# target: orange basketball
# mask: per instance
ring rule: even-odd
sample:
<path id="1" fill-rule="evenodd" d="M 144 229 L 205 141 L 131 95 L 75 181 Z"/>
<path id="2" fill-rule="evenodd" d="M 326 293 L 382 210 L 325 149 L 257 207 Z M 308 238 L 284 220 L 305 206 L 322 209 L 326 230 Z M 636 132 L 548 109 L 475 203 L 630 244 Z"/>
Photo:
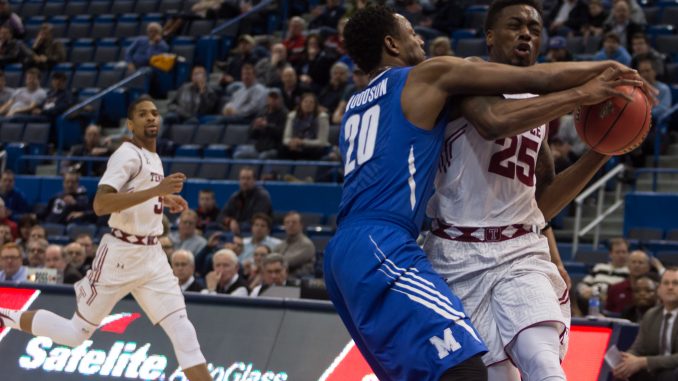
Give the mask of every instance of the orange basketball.
<path id="1" fill-rule="evenodd" d="M 574 118 L 577 131 L 581 139 L 595 151 L 606 155 L 620 155 L 631 151 L 640 145 L 648 134 L 651 124 L 651 112 L 652 106 L 641 88 L 629 86 L 624 86 L 619 89 L 632 96 L 633 102 L 620 97 L 611 98 L 599 104 L 591 106 L 581 106 L 577 108 Z"/>

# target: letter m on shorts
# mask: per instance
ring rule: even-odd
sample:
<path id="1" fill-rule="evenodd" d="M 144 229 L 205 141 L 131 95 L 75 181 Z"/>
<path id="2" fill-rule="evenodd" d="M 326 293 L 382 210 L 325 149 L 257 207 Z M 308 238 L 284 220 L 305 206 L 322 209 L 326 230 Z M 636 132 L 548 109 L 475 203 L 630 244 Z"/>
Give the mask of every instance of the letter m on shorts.
<path id="1" fill-rule="evenodd" d="M 450 352 L 454 352 L 461 348 L 461 346 L 458 342 L 453 336 L 450 328 L 446 328 L 443 333 L 443 339 L 436 336 L 431 337 L 429 340 L 431 344 L 435 347 L 438 353 L 439 358 L 442 359 L 449 355 Z"/>

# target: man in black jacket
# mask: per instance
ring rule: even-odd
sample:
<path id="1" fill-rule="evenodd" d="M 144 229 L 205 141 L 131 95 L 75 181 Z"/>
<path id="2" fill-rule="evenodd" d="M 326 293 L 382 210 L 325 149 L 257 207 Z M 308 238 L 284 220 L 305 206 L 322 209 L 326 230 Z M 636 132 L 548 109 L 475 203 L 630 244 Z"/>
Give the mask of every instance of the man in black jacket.
<path id="1" fill-rule="evenodd" d="M 259 212 L 272 216 L 272 208 L 271 199 L 269 193 L 261 187 L 256 185 L 256 181 L 254 169 L 250 167 L 245 167 L 240 170 L 239 179 L 240 189 L 231 195 L 222 212 L 221 220 L 224 226 L 235 234 L 239 234 L 242 224 L 249 224 L 253 215 Z"/>
<path id="2" fill-rule="evenodd" d="M 205 286 L 201 279 L 195 277 L 195 266 L 193 254 L 187 250 L 175 250 L 171 256 L 171 265 L 174 274 L 178 279 L 182 292 L 190 291 L 195 292 L 199 292 L 205 288 Z"/>

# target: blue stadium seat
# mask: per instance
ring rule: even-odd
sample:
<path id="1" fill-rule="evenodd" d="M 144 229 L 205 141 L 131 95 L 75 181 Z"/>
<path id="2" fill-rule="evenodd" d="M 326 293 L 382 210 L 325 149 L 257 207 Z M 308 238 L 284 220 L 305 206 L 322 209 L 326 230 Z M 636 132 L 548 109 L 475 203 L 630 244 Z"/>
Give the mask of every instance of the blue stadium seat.
<path id="1" fill-rule="evenodd" d="M 486 42 L 484 38 L 471 38 L 469 39 L 465 39 L 457 40 L 455 44 L 454 50 L 456 55 L 460 57 L 477 56 L 483 56 L 487 55 L 487 51 Z"/>
<path id="2" fill-rule="evenodd" d="M 484 25 L 487 12 L 489 7 L 485 5 L 474 5 L 466 8 L 464 12 L 464 27 L 468 28 L 472 28 Z"/>
<path id="3" fill-rule="evenodd" d="M 118 82 L 123 79 L 126 71 L 125 67 L 118 67 L 115 63 L 111 63 L 103 65 L 100 70 L 97 83 L 97 87 L 102 88 L 106 88 Z"/>
<path id="4" fill-rule="evenodd" d="M 170 11 L 174 11 L 174 12 L 178 11 L 182 9 L 184 0 L 163 0 L 159 2 L 157 11 L 162 13 L 166 13 Z"/>
<path id="5" fill-rule="evenodd" d="M 115 31 L 115 37 L 122 38 L 135 37 L 145 32 L 139 30 L 139 22 L 138 15 L 134 14 L 128 14 L 122 16 L 118 19 Z"/>
<path id="6" fill-rule="evenodd" d="M 227 145 L 219 144 L 210 144 L 204 149 L 203 154 L 205 158 L 228 158 L 229 148 Z"/>
<path id="7" fill-rule="evenodd" d="M 222 135 L 225 129 L 223 125 L 215 124 L 203 124 L 198 126 L 197 130 L 193 138 L 193 143 L 199 145 L 209 145 L 220 141 Z"/>
<path id="8" fill-rule="evenodd" d="M 82 38 L 86 38 L 89 36 L 92 23 L 92 19 L 90 15 L 79 15 L 72 18 L 70 22 L 68 31 L 67 36 L 74 39 Z"/>
<path id="9" fill-rule="evenodd" d="M 655 254 L 655 257 L 660 260 L 660 261 L 664 266 L 669 267 L 673 267 L 678 266 L 678 251 L 660 251 Z"/>
<path id="10" fill-rule="evenodd" d="M 229 146 L 233 146 L 243 144 L 247 144 L 249 141 L 249 125 L 243 124 L 231 124 L 226 126 L 226 131 L 222 140 L 221 143 Z"/>
<path id="11" fill-rule="evenodd" d="M 170 127 L 168 133 L 168 138 L 178 145 L 185 144 L 191 144 L 192 142 L 193 135 L 196 130 L 196 126 L 191 124 L 175 124 Z"/>
<path id="12" fill-rule="evenodd" d="M 129 13 L 133 12 L 134 8 L 134 0 L 116 0 L 111 2 L 111 6 L 109 12 L 113 14 L 120 15 L 125 13 Z"/>
<path id="13" fill-rule="evenodd" d="M 60 38 L 67 37 L 67 31 L 69 24 L 69 20 L 67 16 L 60 15 L 60 13 L 49 12 L 45 11 L 45 15 L 57 15 L 59 16 L 54 16 L 49 19 L 49 23 L 53 26 L 52 33 L 54 38 Z M 53 3 L 52 2 L 48 2 L 45 5 L 45 7 Z"/>
<path id="14" fill-rule="evenodd" d="M 137 0 L 134 6 L 133 11 L 135 13 L 142 14 L 146 14 L 150 13 L 155 12 L 157 8 L 158 2 L 157 0 Z M 160 3 L 164 1 L 160 0 Z"/>
<path id="15" fill-rule="evenodd" d="M 175 173 L 180 172 L 187 176 L 185 177 L 192 178 L 197 175 L 200 164 L 199 162 L 173 162 L 170 167 L 169 173 Z"/>
<path id="16" fill-rule="evenodd" d="M 0 143 L 4 143 L 21 142 L 23 137 L 24 123 L 20 123 L 4 122 L 0 127 Z"/>
<path id="17" fill-rule="evenodd" d="M 656 49 L 661 52 L 675 56 L 678 55 L 678 35 L 660 35 L 656 37 L 655 45 Z"/>
<path id="18" fill-rule="evenodd" d="M 196 20 L 192 21 L 188 29 L 188 36 L 199 37 L 209 35 L 211 31 L 214 27 L 214 20 Z"/>
<path id="19" fill-rule="evenodd" d="M 207 162 L 203 161 L 198 172 L 198 177 L 208 179 L 213 179 L 217 180 L 226 178 L 229 167 L 227 163 L 223 162 L 219 163 L 213 162 Z"/>
<path id="20" fill-rule="evenodd" d="M 93 61 L 99 64 L 104 64 L 113 62 L 118 61 L 119 53 L 120 49 L 117 38 L 104 38 L 97 41 L 93 58 Z"/>
<path id="21" fill-rule="evenodd" d="M 32 16 L 26 21 L 24 26 L 25 32 L 25 38 L 32 39 L 36 37 L 38 33 L 39 29 L 42 24 L 46 22 L 46 18 L 43 16 Z"/>
<path id="22" fill-rule="evenodd" d="M 66 226 L 66 234 L 70 240 L 76 240 L 77 236 L 84 233 L 90 235 L 91 237 L 95 237 L 97 230 L 97 226 L 94 224 L 89 224 L 71 223 Z"/>
<path id="23" fill-rule="evenodd" d="M 665 7 L 661 13 L 661 16 L 659 22 L 662 24 L 670 24 L 678 28 L 678 6 L 671 6 L 669 7 Z"/>
<path id="24" fill-rule="evenodd" d="M 609 252 L 605 250 L 587 251 L 589 250 L 578 250 L 575 254 L 573 258 L 574 261 L 589 265 L 594 265 L 598 263 L 605 263 L 609 262 Z"/>
<path id="25" fill-rule="evenodd" d="M 50 131 L 51 125 L 48 123 L 28 123 L 25 128 L 22 140 L 26 143 L 30 144 L 34 144 L 45 145 L 49 142 Z"/>
<path id="26" fill-rule="evenodd" d="M 273 161 L 275 162 L 268 162 L 263 165 L 262 172 L 262 176 L 268 175 L 271 176 L 271 175 L 275 178 L 280 178 L 285 175 L 292 173 L 292 165 L 288 164 L 283 164 Z"/>
<path id="27" fill-rule="evenodd" d="M 325 219 L 325 217 L 323 213 L 306 212 L 300 212 L 301 217 L 303 225 L 307 228 L 310 226 L 322 225 Z"/>
<path id="28" fill-rule="evenodd" d="M 73 46 L 70 53 L 69 60 L 71 63 L 76 64 L 91 62 L 94 52 L 93 39 L 89 38 L 82 38 L 76 40 L 73 44 Z"/>
<path id="29" fill-rule="evenodd" d="M 6 86 L 16 88 L 23 86 L 23 66 L 20 64 L 9 64 L 11 65 L 6 65 L 4 69 Z"/>
<path id="30" fill-rule="evenodd" d="M 629 230 L 627 238 L 631 239 L 635 239 L 640 241 L 659 240 L 663 239 L 663 230 L 658 228 L 644 228 L 636 227 Z"/>
<path id="31" fill-rule="evenodd" d="M 21 15 L 24 20 L 31 17 L 41 15 L 43 6 L 43 0 L 28 0 L 23 2 L 21 8 L 16 10 L 17 14 Z"/>
<path id="32" fill-rule="evenodd" d="M 479 35 L 477 29 L 473 28 L 464 28 L 462 29 L 458 29 L 452 32 L 452 39 L 455 40 L 469 38 L 475 38 Z"/>
<path id="33" fill-rule="evenodd" d="M 183 157 L 198 158 L 202 155 L 200 155 L 201 150 L 201 146 L 196 144 L 181 144 L 175 151 L 175 156 L 179 157 Z"/>
<path id="34" fill-rule="evenodd" d="M 295 165 L 294 169 L 292 174 L 297 178 L 301 180 L 308 180 L 315 181 L 318 170 L 318 165 Z"/>
<path id="35" fill-rule="evenodd" d="M 78 66 L 73 75 L 73 78 L 71 83 L 71 87 L 75 89 L 86 88 L 91 87 L 95 87 L 97 83 L 98 69 L 96 63 L 86 63 Z"/>
<path id="36" fill-rule="evenodd" d="M 83 15 L 87 13 L 88 0 L 70 0 L 66 3 L 68 4 L 63 11 L 64 15 L 73 17 L 74 16 Z"/>
<path id="37" fill-rule="evenodd" d="M 646 7 L 643 7 L 643 11 L 648 25 L 652 25 L 657 23 L 659 18 L 660 11 L 660 7 L 654 6 L 650 6 Z"/>
<path id="38" fill-rule="evenodd" d="M 113 1 L 105 0 L 91 0 L 87 9 L 87 14 L 95 16 L 104 14 L 109 12 L 110 7 Z"/>
<path id="39" fill-rule="evenodd" d="M 90 37 L 96 39 L 109 37 L 114 36 L 115 23 L 115 19 L 113 15 L 98 15 L 94 20 L 90 33 Z"/>
<path id="40" fill-rule="evenodd" d="M 48 16 L 59 15 L 63 14 L 64 7 L 68 2 L 57 0 L 47 0 L 44 4 L 42 11 L 43 14 Z"/>
<path id="41" fill-rule="evenodd" d="M 171 52 L 183 57 L 186 59 L 186 65 L 192 68 L 195 54 L 195 40 L 191 37 L 176 37 L 173 42 L 171 48 Z"/>
<path id="42" fill-rule="evenodd" d="M 57 236 L 61 236 L 65 234 L 66 228 L 64 225 L 56 223 L 45 223 L 41 225 L 43 226 L 48 237 Z"/>

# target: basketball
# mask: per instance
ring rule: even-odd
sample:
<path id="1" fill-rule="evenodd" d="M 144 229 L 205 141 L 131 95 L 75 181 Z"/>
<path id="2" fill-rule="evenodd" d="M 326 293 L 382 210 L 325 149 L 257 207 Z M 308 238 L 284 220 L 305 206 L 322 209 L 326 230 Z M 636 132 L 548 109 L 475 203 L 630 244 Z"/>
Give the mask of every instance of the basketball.
<path id="1" fill-rule="evenodd" d="M 633 101 L 618 97 L 611 98 L 601 103 L 590 106 L 579 106 L 574 115 L 576 129 L 580 138 L 596 152 L 608 155 L 620 155 L 631 151 L 640 145 L 648 134 L 651 124 L 651 112 L 652 106 L 643 91 L 638 87 L 624 86 L 620 88 L 624 93 L 632 95 Z"/>

